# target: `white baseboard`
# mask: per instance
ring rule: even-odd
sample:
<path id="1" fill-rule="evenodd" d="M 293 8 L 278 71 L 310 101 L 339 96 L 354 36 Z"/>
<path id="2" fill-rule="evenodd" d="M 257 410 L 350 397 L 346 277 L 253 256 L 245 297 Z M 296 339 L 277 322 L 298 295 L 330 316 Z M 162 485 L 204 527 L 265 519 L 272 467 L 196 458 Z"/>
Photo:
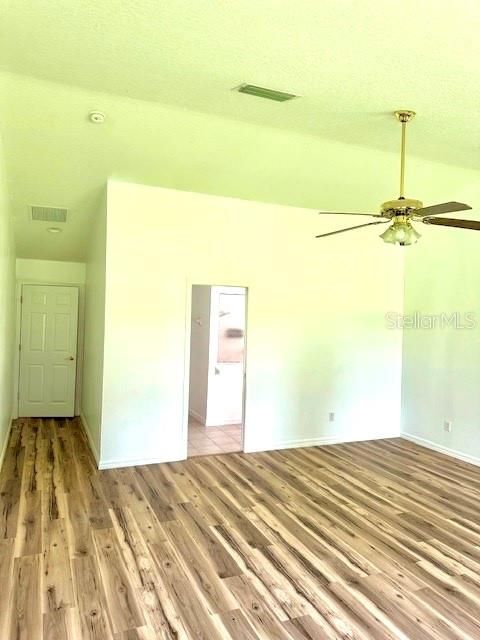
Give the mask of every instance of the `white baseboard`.
<path id="1" fill-rule="evenodd" d="M 253 448 L 248 447 L 248 443 L 245 443 L 244 453 L 251 453 L 264 451 L 294 448 L 303 448 L 317 446 L 338 444 L 374 440 L 386 439 L 400 437 L 399 431 L 369 434 L 363 437 L 326 436 L 315 438 L 311 438 L 288 440 L 267 443 Z"/>
<path id="2" fill-rule="evenodd" d="M 223 421 L 212 421 L 215 423 L 211 424 L 209 420 L 209 423 L 205 422 L 205 426 L 209 428 L 214 428 L 216 427 L 221 428 L 226 426 L 235 425 L 242 425 L 242 418 L 240 418 L 236 420 L 230 420 L 222 422 Z"/>
<path id="3" fill-rule="evenodd" d="M 200 414 L 195 411 L 191 409 L 189 409 L 189 416 L 191 416 L 192 417 L 203 425 L 205 425 L 206 420 L 205 416 L 200 415 Z"/>
<path id="4" fill-rule="evenodd" d="M 480 466 L 480 458 L 443 446 L 424 438 L 405 432 L 401 433 L 401 437 L 423 447 L 428 448 L 443 454 L 463 461 L 475 465 Z"/>
<path id="5" fill-rule="evenodd" d="M 13 423 L 10 419 L 10 423 L 6 433 L 5 440 L 3 444 L 2 449 L 0 453 L 0 470 L 2 469 L 4 461 L 6 455 Z"/>
<path id="6" fill-rule="evenodd" d="M 145 465 L 179 461 L 185 459 L 185 455 L 176 453 L 166 456 L 151 458 L 132 459 L 114 460 L 104 460 L 99 463 L 99 469 L 101 470 L 134 466 L 141 466 Z"/>
<path id="7" fill-rule="evenodd" d="M 171 462 L 185 459 L 185 455 L 172 455 L 152 458 L 130 459 L 101 460 L 99 453 L 94 443 L 88 423 L 84 415 L 82 413 L 80 417 L 90 448 L 97 464 L 99 470 L 111 469 L 125 467 Z"/>
<path id="8" fill-rule="evenodd" d="M 88 442 L 93 455 L 98 467 L 101 468 L 99 464 L 100 462 L 100 456 L 95 443 L 92 436 L 90 428 L 86 419 L 84 415 L 80 413 L 80 419 L 82 423 L 84 431 L 87 437 Z"/>
<path id="9" fill-rule="evenodd" d="M 237 420 L 233 419 L 225 421 L 214 421 L 213 420 L 214 424 L 207 424 L 206 416 L 203 416 L 194 410 L 189 409 L 189 416 L 193 418 L 199 422 L 203 425 L 208 427 L 225 426 L 235 424 L 242 424 L 242 417 L 240 416 Z"/>
<path id="10" fill-rule="evenodd" d="M 360 438 L 356 437 L 352 438 L 344 438 L 336 436 L 330 436 L 318 438 L 301 439 L 282 441 L 275 443 L 267 443 L 263 446 L 257 446 L 254 448 L 244 448 L 244 453 L 252 453 L 264 451 L 269 451 L 292 448 L 302 448 L 323 445 L 338 444 L 350 442 L 373 440 L 400 437 L 399 432 L 391 432 L 381 434 L 375 434 Z M 155 458 L 149 458 L 118 460 L 110 460 L 101 461 L 99 465 L 99 469 L 108 469 L 131 466 L 137 466 L 185 460 L 185 454 L 177 452 L 169 455 Z"/>

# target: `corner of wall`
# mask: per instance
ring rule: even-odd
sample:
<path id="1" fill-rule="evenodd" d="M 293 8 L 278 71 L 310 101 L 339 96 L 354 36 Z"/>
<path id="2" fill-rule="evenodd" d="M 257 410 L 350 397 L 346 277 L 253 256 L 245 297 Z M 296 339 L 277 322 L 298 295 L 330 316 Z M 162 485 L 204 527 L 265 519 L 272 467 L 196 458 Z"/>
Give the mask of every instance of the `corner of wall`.
<path id="1" fill-rule="evenodd" d="M 10 435 L 12 428 L 13 424 L 13 420 L 10 420 L 10 424 L 7 428 L 7 429 L 3 438 L 3 444 L 1 445 L 0 456 L 0 472 L 2 468 L 6 455 L 9 442 Z"/>
<path id="2" fill-rule="evenodd" d="M 399 411 L 399 436 L 403 435 L 404 427 L 403 416 L 404 380 L 405 370 L 404 366 L 405 348 L 405 331 L 401 330 L 401 355 L 400 368 L 401 366 L 400 375 L 400 396 L 399 400 L 400 404 Z M 409 259 L 409 255 L 405 250 L 402 255 L 402 265 L 403 281 L 401 306 L 400 311 L 404 316 L 406 312 L 406 274 L 407 260 Z"/>
<path id="3" fill-rule="evenodd" d="M 478 294 L 478 239 L 470 232 L 454 232 L 426 227 L 420 244 L 407 253 L 405 262 L 404 315 L 411 322 L 403 329 L 402 360 L 402 379 L 401 436 L 419 445 L 476 465 L 480 463 L 480 440 L 478 436 L 478 417 L 480 410 L 480 397 L 477 390 L 480 373 L 480 317 L 476 311 Z M 464 182 L 453 195 L 456 199 L 474 204 L 480 200 L 479 178 Z M 472 326 L 465 325 L 465 317 L 472 312 L 476 315 L 476 323 Z M 452 424 L 445 430 L 445 420 Z"/>
<path id="4" fill-rule="evenodd" d="M 85 303 L 85 315 L 84 322 L 85 330 L 83 376 L 81 410 L 81 418 L 91 447 L 98 465 L 101 458 L 102 425 L 103 415 L 104 363 L 105 314 L 106 266 L 107 187 L 105 187 L 97 210 L 96 223 L 91 235 L 91 243 L 86 264 Z"/>
<path id="5" fill-rule="evenodd" d="M 80 418 L 82 425 L 84 431 L 92 453 L 97 464 L 98 468 L 100 464 L 100 456 L 99 451 L 93 437 L 91 429 L 84 415 L 80 413 Z"/>
<path id="6" fill-rule="evenodd" d="M 13 408 L 13 377 L 12 373 L 15 338 L 15 251 L 6 179 L 2 140 L 0 136 L 0 307 L 1 311 L 0 324 L 0 442 L 1 460 L 3 463 L 3 457 L 8 441 L 12 422 Z"/>

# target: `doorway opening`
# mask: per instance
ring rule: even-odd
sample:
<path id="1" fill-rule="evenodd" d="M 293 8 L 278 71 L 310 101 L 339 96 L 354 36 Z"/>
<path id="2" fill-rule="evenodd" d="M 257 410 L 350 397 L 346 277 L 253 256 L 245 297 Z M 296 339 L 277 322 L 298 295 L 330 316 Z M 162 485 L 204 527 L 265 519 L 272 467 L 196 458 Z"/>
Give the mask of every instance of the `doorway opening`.
<path id="1" fill-rule="evenodd" d="M 188 457 L 243 451 L 245 370 L 246 352 L 246 317 L 247 289 L 243 287 L 202 285 L 192 286 L 189 388 L 188 435 Z"/>

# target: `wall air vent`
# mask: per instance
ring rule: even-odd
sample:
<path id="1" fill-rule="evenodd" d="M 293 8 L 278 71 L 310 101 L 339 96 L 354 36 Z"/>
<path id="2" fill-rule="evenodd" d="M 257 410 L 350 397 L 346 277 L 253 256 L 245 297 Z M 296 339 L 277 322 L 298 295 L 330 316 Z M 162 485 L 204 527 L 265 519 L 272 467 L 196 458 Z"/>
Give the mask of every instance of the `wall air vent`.
<path id="1" fill-rule="evenodd" d="M 243 84 L 238 87 L 235 87 L 234 90 L 243 93 L 250 95 L 267 99 L 279 102 L 283 102 L 291 100 L 298 97 L 297 95 L 289 93 L 274 90 L 250 84 Z"/>
<path id="2" fill-rule="evenodd" d="M 39 221 L 61 223 L 66 223 L 67 217 L 67 209 L 63 208 L 53 207 L 37 206 L 33 205 L 30 207 L 31 213 L 31 219 L 35 221 Z"/>

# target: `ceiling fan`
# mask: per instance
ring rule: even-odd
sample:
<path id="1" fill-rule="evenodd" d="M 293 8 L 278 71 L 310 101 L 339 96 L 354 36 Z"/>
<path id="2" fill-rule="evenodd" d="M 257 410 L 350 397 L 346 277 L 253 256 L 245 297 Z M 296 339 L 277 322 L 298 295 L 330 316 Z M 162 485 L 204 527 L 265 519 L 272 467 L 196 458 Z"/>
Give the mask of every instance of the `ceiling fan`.
<path id="1" fill-rule="evenodd" d="M 406 140 L 406 124 L 417 114 L 409 110 L 400 110 L 395 112 L 395 116 L 402 126 L 401 139 L 400 186 L 400 198 L 384 202 L 381 206 L 380 214 L 369 213 L 319 212 L 320 214 L 353 215 L 370 216 L 379 220 L 317 235 L 316 238 L 325 237 L 377 224 L 392 223 L 380 236 L 385 242 L 404 246 L 414 244 L 419 239 L 420 235 L 412 225 L 412 221 L 416 221 L 431 225 L 436 225 L 476 230 L 480 230 L 480 221 L 464 220 L 453 218 L 440 218 L 434 217 L 441 214 L 472 209 L 469 205 L 453 201 L 425 207 L 421 201 L 405 197 L 405 162 Z"/>

